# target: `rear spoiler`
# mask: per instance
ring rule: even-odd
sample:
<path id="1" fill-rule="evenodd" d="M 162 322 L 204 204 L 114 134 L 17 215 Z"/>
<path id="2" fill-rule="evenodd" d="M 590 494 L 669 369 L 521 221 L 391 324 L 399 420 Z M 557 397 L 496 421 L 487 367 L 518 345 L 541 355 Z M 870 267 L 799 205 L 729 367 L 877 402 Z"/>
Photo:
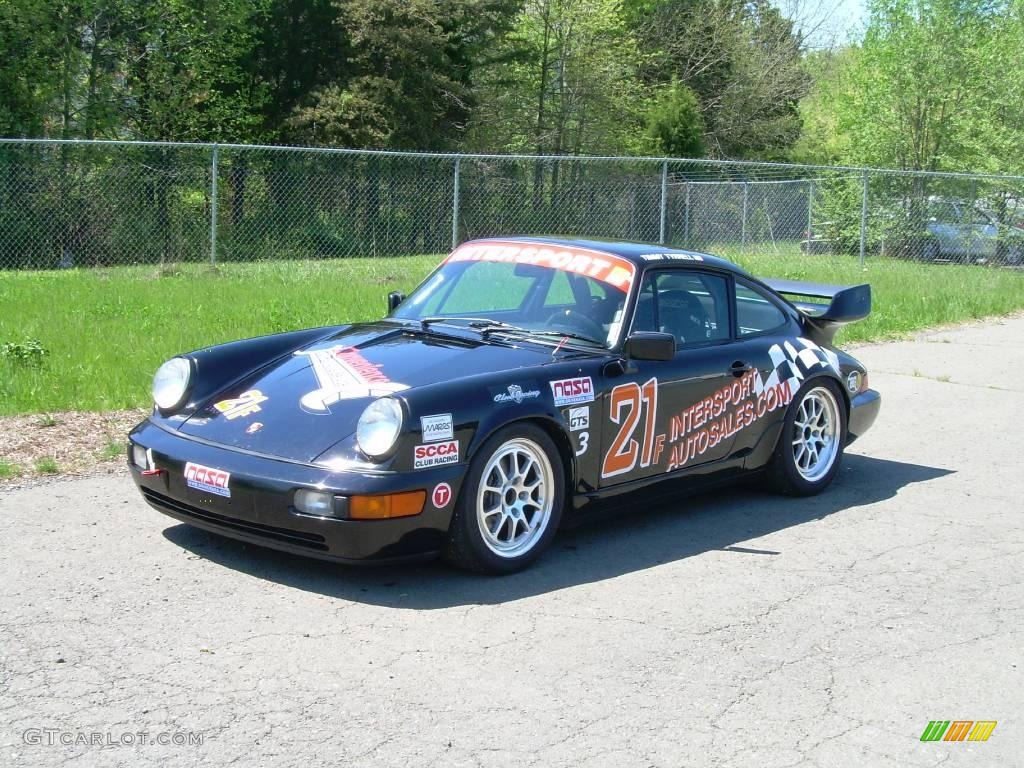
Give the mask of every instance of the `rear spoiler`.
<path id="1" fill-rule="evenodd" d="M 840 326 L 863 319 L 870 314 L 872 297 L 870 285 L 840 286 L 791 280 L 765 279 L 763 283 L 781 295 L 829 299 L 829 304 L 788 299 L 805 317 L 812 334 L 819 343 L 830 343 Z"/>

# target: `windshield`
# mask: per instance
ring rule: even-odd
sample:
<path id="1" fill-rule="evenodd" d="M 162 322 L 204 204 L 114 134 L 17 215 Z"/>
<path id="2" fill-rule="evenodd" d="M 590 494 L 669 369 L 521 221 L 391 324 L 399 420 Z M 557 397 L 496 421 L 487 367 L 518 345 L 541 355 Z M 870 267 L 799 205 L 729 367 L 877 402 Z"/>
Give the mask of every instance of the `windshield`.
<path id="1" fill-rule="evenodd" d="M 582 249 L 511 241 L 507 243 L 488 241 L 484 243 L 467 243 L 451 254 L 437 271 L 409 296 L 391 316 L 396 319 L 466 324 L 506 333 L 528 332 L 536 336 L 566 337 L 574 342 L 597 344 L 606 348 L 614 345 L 620 333 L 625 302 L 635 271 L 633 264 L 612 255 Z"/>

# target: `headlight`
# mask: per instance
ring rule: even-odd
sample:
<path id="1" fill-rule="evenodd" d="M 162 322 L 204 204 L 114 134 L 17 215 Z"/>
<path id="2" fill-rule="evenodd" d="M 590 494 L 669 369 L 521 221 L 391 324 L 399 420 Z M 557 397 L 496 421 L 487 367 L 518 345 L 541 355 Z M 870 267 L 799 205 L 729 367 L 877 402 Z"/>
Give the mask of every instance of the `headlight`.
<path id="1" fill-rule="evenodd" d="M 161 365 L 154 377 L 152 391 L 154 401 L 161 410 L 171 410 L 181 405 L 187 393 L 191 376 L 191 365 L 187 359 L 180 357 L 175 357 Z"/>
<path id="2" fill-rule="evenodd" d="M 301 489 L 295 492 L 293 503 L 296 509 L 305 514 L 316 516 L 335 516 L 334 496 L 330 493 L 307 489 Z"/>
<path id="3" fill-rule="evenodd" d="M 401 405 L 396 399 L 385 397 L 376 400 L 368 405 L 358 420 L 356 435 L 357 442 L 361 450 L 372 458 L 381 458 L 389 452 L 397 439 L 402 427 L 403 417 Z"/>

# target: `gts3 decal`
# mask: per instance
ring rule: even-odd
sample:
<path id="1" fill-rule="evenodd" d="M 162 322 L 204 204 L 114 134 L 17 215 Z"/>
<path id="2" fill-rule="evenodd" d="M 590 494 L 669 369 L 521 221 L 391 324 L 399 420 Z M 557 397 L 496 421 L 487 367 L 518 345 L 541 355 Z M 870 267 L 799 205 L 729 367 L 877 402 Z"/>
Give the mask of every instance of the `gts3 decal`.
<path id="1" fill-rule="evenodd" d="M 582 407 L 576 407 L 569 409 L 568 418 L 570 431 L 577 431 L 589 429 L 589 422 L 590 410 L 587 405 Z"/>

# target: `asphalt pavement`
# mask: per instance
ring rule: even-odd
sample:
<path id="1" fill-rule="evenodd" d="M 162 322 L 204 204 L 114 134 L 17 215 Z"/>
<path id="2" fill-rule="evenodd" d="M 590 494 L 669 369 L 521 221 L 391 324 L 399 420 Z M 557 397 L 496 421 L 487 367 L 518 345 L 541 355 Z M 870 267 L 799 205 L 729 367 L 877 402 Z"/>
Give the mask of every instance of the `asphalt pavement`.
<path id="1" fill-rule="evenodd" d="M 1024 766 L 1024 470 L 1024 316 L 927 333 L 914 340 L 855 349 L 885 400 L 875 428 L 849 450 L 834 486 L 818 498 L 791 500 L 748 489 L 708 495 L 560 534 L 548 556 L 524 574 L 499 579 L 469 575 L 435 564 L 361 570 L 306 560 L 232 542 L 177 523 L 145 506 L 127 475 L 58 482 L 0 493 L 0 765 L 485 766 L 759 766 Z M 933 721 L 996 721 L 988 741 L 920 741 L 923 731 Z"/>

